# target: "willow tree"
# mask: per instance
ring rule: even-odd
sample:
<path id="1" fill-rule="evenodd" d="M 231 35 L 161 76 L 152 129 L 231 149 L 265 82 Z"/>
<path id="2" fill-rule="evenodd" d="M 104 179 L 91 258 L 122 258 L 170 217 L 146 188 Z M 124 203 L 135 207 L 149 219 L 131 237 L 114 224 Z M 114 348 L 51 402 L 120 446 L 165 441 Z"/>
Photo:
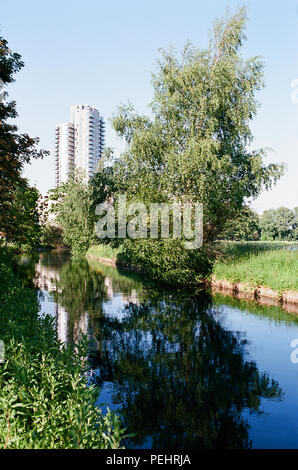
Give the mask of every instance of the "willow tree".
<path id="1" fill-rule="evenodd" d="M 248 199 L 257 197 L 263 189 L 269 189 L 283 173 L 283 165 L 264 163 L 265 149 L 250 150 L 254 139 L 249 125 L 256 114 L 258 106 L 256 94 L 263 86 L 263 64 L 259 57 L 244 59 L 240 52 L 245 39 L 246 11 L 243 6 L 232 16 L 228 11 L 224 18 L 215 22 L 208 47 L 200 50 L 188 43 L 180 56 L 173 50 L 163 51 L 157 67 L 157 72 L 153 77 L 154 94 L 151 106 L 151 118 L 138 115 L 132 105 L 121 106 L 117 115 L 113 119 L 113 124 L 118 135 L 124 137 L 127 143 L 127 151 L 119 158 L 114 166 L 115 174 L 128 195 L 147 201 L 166 201 L 174 197 L 187 197 L 204 205 L 204 242 L 211 242 L 222 229 L 226 221 L 232 218 Z"/>

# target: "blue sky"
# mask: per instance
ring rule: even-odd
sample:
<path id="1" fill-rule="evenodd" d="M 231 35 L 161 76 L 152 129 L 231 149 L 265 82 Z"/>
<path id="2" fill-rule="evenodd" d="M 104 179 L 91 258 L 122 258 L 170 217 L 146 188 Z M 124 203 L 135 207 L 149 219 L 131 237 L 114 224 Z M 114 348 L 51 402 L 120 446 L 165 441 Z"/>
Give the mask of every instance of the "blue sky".
<path id="1" fill-rule="evenodd" d="M 21 131 L 40 138 L 40 147 L 51 151 L 51 155 L 42 161 L 35 161 L 25 169 L 25 175 L 44 193 L 54 185 L 54 129 L 58 123 L 68 121 L 70 104 L 87 104 L 98 107 L 107 122 L 106 144 L 119 152 L 123 149 L 123 144 L 115 135 L 108 121 L 119 105 L 130 100 L 140 113 L 149 113 L 147 106 L 152 98 L 151 74 L 155 69 L 160 49 L 171 45 L 180 50 L 189 39 L 195 46 L 204 47 L 208 44 L 208 33 L 214 18 L 222 15 L 227 5 L 234 8 L 243 2 L 228 0 L 189 0 L 179 1 L 173 0 L 127 1 L 113 0 L 69 0 L 45 2 L 34 0 L 12 0 L 2 3 L 0 19 L 1 35 L 9 41 L 10 48 L 22 55 L 25 66 L 16 77 L 16 82 L 7 88 L 10 98 L 16 99 L 19 116 L 17 123 Z M 246 33 L 248 40 L 243 50 L 244 56 L 261 55 L 265 63 L 265 89 L 257 95 L 262 107 L 252 125 L 255 138 L 254 147 L 269 147 L 273 150 L 268 154 L 267 161 L 285 162 L 289 169 L 274 190 L 262 194 L 252 205 L 258 211 L 283 205 L 290 207 L 298 206 L 298 104 L 291 102 L 291 82 L 298 78 L 298 0 L 251 0 L 247 3 L 249 20 Z"/>

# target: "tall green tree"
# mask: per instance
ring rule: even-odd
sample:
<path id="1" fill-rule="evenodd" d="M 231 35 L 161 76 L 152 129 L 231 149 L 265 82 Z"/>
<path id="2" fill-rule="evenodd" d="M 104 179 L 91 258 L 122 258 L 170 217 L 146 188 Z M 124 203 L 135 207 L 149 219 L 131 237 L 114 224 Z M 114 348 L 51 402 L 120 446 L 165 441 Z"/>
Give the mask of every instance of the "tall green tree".
<path id="1" fill-rule="evenodd" d="M 295 239 L 295 231 L 297 222 L 296 221 L 295 212 L 285 207 L 281 207 L 277 209 L 270 209 L 263 212 L 260 219 L 260 225 L 262 232 L 262 239 L 267 240 L 288 240 Z"/>
<path id="2" fill-rule="evenodd" d="M 93 239 L 94 229 L 94 217 L 92 209 L 91 187 L 85 180 L 84 175 L 79 172 L 75 175 L 73 180 L 70 180 L 51 191 L 51 198 L 56 201 L 50 210 L 56 214 L 56 221 L 63 231 L 62 237 L 65 244 L 71 247 L 72 254 L 76 257 L 80 257 L 86 253 Z"/>
<path id="3" fill-rule="evenodd" d="M 170 281 L 192 278 L 196 280 L 206 276 L 212 257 L 212 243 L 219 235 L 227 222 L 237 216 L 246 200 L 256 198 L 263 189 L 269 189 L 282 176 L 284 165 L 264 163 L 265 148 L 252 150 L 253 136 L 250 126 L 259 106 L 255 95 L 263 86 L 263 64 L 257 56 L 245 60 L 240 53 L 245 39 L 246 9 L 241 7 L 233 16 L 228 11 L 225 17 L 215 22 L 208 47 L 200 50 L 188 43 L 180 56 L 172 49 L 163 52 L 157 64 L 157 70 L 153 78 L 154 95 L 151 104 L 151 117 L 139 115 L 131 104 L 121 106 L 112 121 L 116 133 L 126 141 L 126 151 L 114 160 L 110 192 L 105 188 L 106 198 L 125 192 L 128 202 L 140 201 L 148 205 L 153 202 L 173 203 L 185 200 L 202 203 L 204 210 L 204 246 L 199 250 L 186 250 L 179 240 L 125 240 L 125 253 L 133 263 L 150 265 L 150 270 Z"/>
<path id="4" fill-rule="evenodd" d="M 10 214 L 14 223 L 6 227 L 6 237 L 7 239 L 20 245 L 25 245 L 28 247 L 34 248 L 39 244 L 41 235 L 41 227 L 39 221 L 39 216 L 37 208 L 37 204 L 40 194 L 38 190 L 34 187 L 30 187 L 27 180 L 23 180 L 22 184 L 18 184 L 15 189 L 13 198 L 10 204 Z"/>
<path id="5" fill-rule="evenodd" d="M 14 81 L 14 76 L 24 65 L 19 54 L 13 52 L 9 49 L 7 41 L 0 36 L 0 84 L 4 86 L 4 91 L 0 90 L 1 94 L 0 105 L 0 233 L 8 239 L 10 239 L 10 234 L 15 232 L 16 219 L 14 217 L 15 206 L 13 202 L 16 197 L 16 189 L 23 186 L 25 192 L 29 186 L 22 176 L 22 171 L 25 163 L 27 163 L 33 158 L 39 158 L 48 153 L 38 149 L 39 138 L 32 138 L 27 134 L 19 134 L 17 127 L 7 121 L 17 117 L 16 104 L 14 101 L 7 101 L 8 95 L 5 90 L 5 86 Z"/>
<path id="6" fill-rule="evenodd" d="M 226 240 L 232 240 L 239 241 L 244 240 L 251 241 L 260 239 L 260 234 L 259 215 L 255 212 L 248 206 L 244 206 L 232 219 L 227 221 L 222 232 L 220 233 L 219 238 Z"/>
<path id="7" fill-rule="evenodd" d="M 164 51 L 158 65 L 157 73 L 153 76 L 154 96 L 151 104 L 152 118 L 138 115 L 131 105 L 121 107 L 113 120 L 114 127 L 119 136 L 124 137 L 127 143 L 127 151 L 119 158 L 114 171 L 129 196 L 147 201 L 169 201 L 173 197 L 178 198 L 185 197 L 204 204 L 204 238 L 207 243 L 218 235 L 226 222 L 242 207 L 244 199 L 257 197 L 263 189 L 269 189 L 283 172 L 283 165 L 273 164 L 265 165 L 263 158 L 266 149 L 248 150 L 254 139 L 249 125 L 257 111 L 258 105 L 256 94 L 263 86 L 263 64 L 257 56 L 244 60 L 241 55 L 241 47 L 245 39 L 246 11 L 243 7 L 233 15 L 228 15 L 215 22 L 208 49 L 198 49 L 188 43 L 180 58 L 174 50 Z"/>

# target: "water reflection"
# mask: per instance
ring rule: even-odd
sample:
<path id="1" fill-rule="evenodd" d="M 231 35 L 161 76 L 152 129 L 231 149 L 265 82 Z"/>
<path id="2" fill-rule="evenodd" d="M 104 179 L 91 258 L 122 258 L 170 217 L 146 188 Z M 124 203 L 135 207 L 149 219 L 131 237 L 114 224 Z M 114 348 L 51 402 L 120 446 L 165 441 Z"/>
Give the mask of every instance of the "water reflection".
<path id="1" fill-rule="evenodd" d="M 114 383 L 114 401 L 123 404 L 122 408 L 125 423 L 138 434 L 129 445 L 141 447 L 150 435 L 150 448 L 244 448 L 252 446 L 248 436 L 247 424 L 242 417 L 243 408 L 247 408 L 258 413 L 261 397 L 281 398 L 281 391 L 277 383 L 267 375 L 259 372 L 255 363 L 244 359 L 242 339 L 223 329 L 210 312 L 210 302 L 205 298 L 175 298 L 170 294 L 156 294 L 139 306 L 130 304 L 127 309 L 127 316 L 121 320 L 104 317 L 97 319 L 96 333 L 105 354 L 99 361 L 99 376 L 102 381 L 108 363 L 111 376 L 104 378 Z"/>
<path id="2" fill-rule="evenodd" d="M 262 397 L 281 401 L 282 391 L 278 383 L 266 373 L 259 371 L 256 363 L 248 358 L 246 351 L 246 340 L 244 335 L 224 328 L 220 320 L 220 312 L 207 295 L 194 296 L 161 290 L 151 285 L 145 284 L 135 275 L 121 274 L 115 268 L 103 266 L 93 263 L 71 261 L 65 256 L 42 253 L 35 267 L 34 282 L 44 296 L 51 292 L 56 302 L 57 333 L 62 342 L 76 341 L 82 332 L 88 335 L 92 348 L 96 353 L 92 355 L 92 366 L 97 383 L 105 389 L 108 383 L 112 402 L 120 404 L 124 422 L 129 432 L 137 433 L 135 437 L 126 442 L 126 447 L 169 448 L 175 449 L 204 448 L 248 448 L 252 446 L 248 423 L 243 411 L 260 414 Z"/>

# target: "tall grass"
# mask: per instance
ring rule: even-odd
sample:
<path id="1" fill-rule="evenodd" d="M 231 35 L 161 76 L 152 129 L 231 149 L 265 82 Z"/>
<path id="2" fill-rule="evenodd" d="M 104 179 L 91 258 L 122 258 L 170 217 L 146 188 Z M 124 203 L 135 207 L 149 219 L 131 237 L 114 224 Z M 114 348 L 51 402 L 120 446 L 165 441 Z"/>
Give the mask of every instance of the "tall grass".
<path id="1" fill-rule="evenodd" d="M 0 365 L 0 448 L 50 448 L 119 448 L 124 432 L 118 416 L 110 412 L 105 417 L 95 403 L 99 392 L 87 383 L 86 368 L 87 343 L 85 338 L 74 348 L 62 348 L 56 336 L 53 321 L 50 317 L 40 317 L 38 313 L 39 307 L 34 289 L 23 286 L 21 281 L 15 276 L 6 255 L 0 251 L 0 300 L 1 304 L 0 325 L 0 338 L 5 343 L 5 362 Z"/>
<path id="2" fill-rule="evenodd" d="M 288 249 L 296 245 L 284 242 L 248 242 L 244 243 L 226 242 L 221 242 L 217 247 L 220 252 L 219 258 L 215 264 L 213 273 L 217 279 L 225 279 L 234 282 L 246 282 L 252 285 L 262 285 L 278 291 L 291 290 L 298 290 L 298 251 Z"/>
<path id="3" fill-rule="evenodd" d="M 253 254 L 258 254 L 265 251 L 272 251 L 284 249 L 298 248 L 298 242 L 278 241 L 246 241 L 242 242 L 232 241 L 219 241 L 216 243 L 216 247 L 219 252 L 226 257 L 237 258 L 242 258 L 248 255 Z"/>

